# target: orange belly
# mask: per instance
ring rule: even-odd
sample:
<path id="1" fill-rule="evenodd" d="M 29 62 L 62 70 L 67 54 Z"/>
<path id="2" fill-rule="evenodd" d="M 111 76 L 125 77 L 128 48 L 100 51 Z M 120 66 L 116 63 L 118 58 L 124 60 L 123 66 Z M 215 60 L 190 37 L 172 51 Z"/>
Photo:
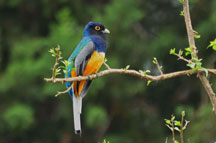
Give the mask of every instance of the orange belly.
<path id="1" fill-rule="evenodd" d="M 102 65 L 104 61 L 105 55 L 105 53 L 101 52 L 94 51 L 85 68 L 83 75 L 84 76 L 96 73 L 100 68 Z"/>
<path id="2" fill-rule="evenodd" d="M 101 52 L 94 51 L 85 68 L 84 72 L 82 76 L 90 75 L 95 73 L 99 70 L 102 65 L 104 61 L 105 55 L 105 53 Z M 77 82 L 74 82 L 74 88 L 75 96 L 78 97 L 79 97 L 80 94 L 83 88 L 86 81 L 80 81 L 79 87 L 78 90 L 80 91 L 76 91 L 77 87 L 75 86 L 77 86 Z M 75 71 L 73 72 L 72 70 L 72 77 L 76 76 Z"/>

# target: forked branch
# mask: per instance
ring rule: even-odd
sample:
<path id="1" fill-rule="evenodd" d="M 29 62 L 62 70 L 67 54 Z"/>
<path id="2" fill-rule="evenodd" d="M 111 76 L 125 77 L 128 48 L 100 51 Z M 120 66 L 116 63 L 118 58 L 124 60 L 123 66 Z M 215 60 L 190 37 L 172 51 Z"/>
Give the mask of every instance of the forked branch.
<path id="1" fill-rule="evenodd" d="M 189 44 L 190 47 L 192 47 L 192 52 L 191 56 L 193 56 L 190 58 L 197 58 L 198 60 L 198 53 L 195 43 L 194 34 L 191 21 L 189 8 L 189 4 L 188 0 L 183 0 L 183 8 L 185 21 L 187 32 Z M 207 93 L 209 97 L 213 107 L 213 111 L 216 113 L 216 96 L 210 84 L 208 79 L 206 78 L 204 74 L 200 73 L 198 73 L 198 76 Z"/>

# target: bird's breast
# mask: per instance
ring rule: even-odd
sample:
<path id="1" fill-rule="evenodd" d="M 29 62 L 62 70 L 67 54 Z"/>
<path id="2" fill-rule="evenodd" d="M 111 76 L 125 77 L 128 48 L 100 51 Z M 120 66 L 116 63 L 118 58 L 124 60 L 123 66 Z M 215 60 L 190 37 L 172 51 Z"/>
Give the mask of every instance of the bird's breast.
<path id="1" fill-rule="evenodd" d="M 105 55 L 105 53 L 103 52 L 94 51 L 91 56 L 85 68 L 85 70 L 83 74 L 84 76 L 87 75 L 93 74 L 97 72 L 100 68 L 102 65 L 104 61 Z"/>

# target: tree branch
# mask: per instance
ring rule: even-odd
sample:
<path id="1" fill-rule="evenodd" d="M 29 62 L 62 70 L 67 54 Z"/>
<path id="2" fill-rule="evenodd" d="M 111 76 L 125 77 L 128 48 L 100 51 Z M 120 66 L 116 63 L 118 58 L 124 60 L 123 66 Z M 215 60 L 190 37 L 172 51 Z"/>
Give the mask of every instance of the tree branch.
<path id="1" fill-rule="evenodd" d="M 154 60 L 157 67 L 161 75 L 163 75 L 163 72 L 160 65 L 159 64 L 159 63 L 156 57 L 154 57 Z"/>
<path id="2" fill-rule="evenodd" d="M 183 7 L 185 22 L 187 31 L 188 39 L 190 47 L 192 47 L 192 55 L 191 53 L 192 58 L 197 58 L 198 60 L 198 53 L 195 43 L 193 30 L 191 21 L 189 8 L 189 4 L 188 0 L 183 0 L 184 4 L 183 3 Z M 199 78 L 207 93 L 209 97 L 213 107 L 213 110 L 216 114 L 216 99 L 215 94 L 210 84 L 208 79 L 207 79 L 203 73 L 197 73 Z"/>
<path id="3" fill-rule="evenodd" d="M 195 45 L 194 35 L 191 21 L 189 8 L 189 4 L 188 0 L 183 0 L 184 4 L 183 5 L 184 16 L 186 27 L 188 38 L 189 44 L 192 48 L 192 54 L 193 52 L 192 57 L 194 58 L 198 58 L 197 54 L 197 52 L 198 54 L 197 49 Z"/>
<path id="4" fill-rule="evenodd" d="M 51 78 L 45 78 L 43 79 L 47 82 L 61 82 L 59 83 L 66 82 L 71 82 L 85 80 L 90 80 L 94 79 L 110 74 L 124 74 L 138 77 L 145 80 L 157 81 L 164 80 L 180 76 L 188 75 L 187 76 L 198 73 L 202 73 L 205 71 L 199 70 L 193 71 L 192 69 L 190 70 L 186 70 L 169 73 L 157 76 L 149 75 L 145 75 L 135 70 L 126 70 L 126 71 L 123 69 L 108 69 L 103 71 L 102 71 L 96 74 L 89 75 L 87 76 L 82 76 L 70 78 L 55 78 L 54 80 Z M 207 69 L 209 72 L 216 75 L 216 69 Z"/>

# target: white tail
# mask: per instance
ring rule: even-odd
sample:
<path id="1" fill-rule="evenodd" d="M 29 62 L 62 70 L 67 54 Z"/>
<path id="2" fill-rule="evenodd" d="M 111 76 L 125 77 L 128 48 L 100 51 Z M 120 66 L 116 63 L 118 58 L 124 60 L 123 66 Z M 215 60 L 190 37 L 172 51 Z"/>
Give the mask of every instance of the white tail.
<path id="1" fill-rule="evenodd" d="M 78 134 L 82 135 L 81 134 L 81 125 L 80 116 L 82 108 L 82 97 L 78 97 L 78 98 L 74 96 L 73 97 L 73 108 L 74 122 L 75 133 Z"/>

